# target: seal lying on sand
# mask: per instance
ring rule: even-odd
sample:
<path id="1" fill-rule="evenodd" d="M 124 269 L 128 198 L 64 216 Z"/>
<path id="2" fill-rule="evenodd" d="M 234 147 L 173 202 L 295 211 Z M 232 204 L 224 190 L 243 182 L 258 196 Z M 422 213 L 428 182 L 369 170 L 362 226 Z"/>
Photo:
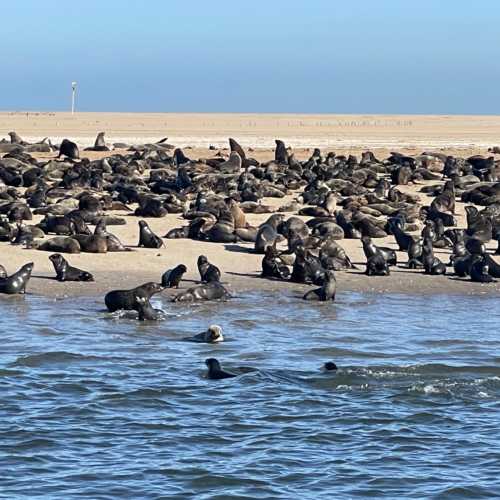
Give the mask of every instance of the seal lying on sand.
<path id="1" fill-rule="evenodd" d="M 24 294 L 26 291 L 26 286 L 31 276 L 34 265 L 33 261 L 23 266 L 15 273 L 8 277 L 2 278 L 0 280 L 0 293 L 11 294 Z"/>
<path id="2" fill-rule="evenodd" d="M 69 264 L 63 256 L 59 254 L 54 254 L 49 256 L 49 260 L 53 263 L 56 274 L 56 279 L 59 281 L 95 281 L 91 273 L 81 270 L 75 267 L 70 266 Z"/>
<path id="3" fill-rule="evenodd" d="M 224 340 L 221 326 L 216 325 L 211 325 L 207 330 L 196 335 L 191 337 L 186 337 L 184 340 L 201 343 L 214 343 L 223 342 Z"/>
<path id="4" fill-rule="evenodd" d="M 110 313 L 121 309 L 126 310 L 137 310 L 137 297 L 146 298 L 149 300 L 153 295 L 160 292 L 164 289 L 159 283 L 149 282 L 135 288 L 128 290 L 115 290 L 106 294 L 104 301 Z"/>
<path id="5" fill-rule="evenodd" d="M 218 360 L 214 358 L 209 358 L 204 361 L 208 369 L 207 377 L 208 379 L 217 380 L 236 377 L 238 375 L 222 370 L 221 366 Z"/>

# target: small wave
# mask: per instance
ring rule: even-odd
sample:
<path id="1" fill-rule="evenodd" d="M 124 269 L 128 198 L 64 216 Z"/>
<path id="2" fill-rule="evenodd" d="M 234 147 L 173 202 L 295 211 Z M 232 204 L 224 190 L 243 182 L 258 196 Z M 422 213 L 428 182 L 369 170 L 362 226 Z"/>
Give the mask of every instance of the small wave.
<path id="1" fill-rule="evenodd" d="M 39 366 L 58 364 L 68 364 L 89 361 L 94 361 L 109 358 L 102 358 L 97 356 L 77 354 L 64 351 L 55 351 L 51 352 L 47 352 L 18 357 L 15 362 L 11 363 L 11 366 L 40 367 Z"/>

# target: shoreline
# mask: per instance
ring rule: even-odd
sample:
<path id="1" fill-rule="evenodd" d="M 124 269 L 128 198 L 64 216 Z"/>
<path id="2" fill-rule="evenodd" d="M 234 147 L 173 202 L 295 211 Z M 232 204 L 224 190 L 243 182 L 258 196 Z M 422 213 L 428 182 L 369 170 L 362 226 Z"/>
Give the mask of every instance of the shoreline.
<path id="1" fill-rule="evenodd" d="M 79 296 L 102 296 L 110 290 L 132 288 L 148 281 L 160 281 L 163 272 L 181 263 L 189 267 L 185 277 L 190 281 L 182 283 L 183 288 L 191 287 L 198 278 L 196 258 L 202 254 L 221 269 L 223 282 L 229 284 L 231 290 L 244 291 L 274 290 L 279 293 L 284 290 L 301 295 L 312 286 L 255 278 L 260 274 L 262 255 L 247 253 L 252 244 L 239 243 L 230 245 L 185 239 L 164 239 L 165 249 L 137 249 L 139 217 L 120 211 L 110 211 L 106 214 L 124 217 L 128 224 L 121 226 L 109 226 L 108 230 L 134 251 L 102 254 L 83 253 L 72 255 L 64 255 L 71 265 L 92 273 L 96 279 L 95 283 L 61 283 L 49 278 L 55 276 L 48 252 L 22 249 L 7 243 L 0 243 L 0 261 L 10 275 L 27 262 L 35 262 L 33 277 L 28 286 L 28 292 L 46 297 Z M 339 292 L 418 294 L 433 295 L 500 295 L 500 283 L 481 284 L 446 276 L 429 276 L 418 270 L 413 271 L 405 268 L 407 257 L 406 252 L 397 252 L 399 261 L 404 267 L 392 268 L 390 277 L 369 277 L 363 274 L 366 260 L 359 240 L 341 239 L 340 243 L 359 270 L 336 272 Z M 179 214 L 169 214 L 162 218 L 144 218 L 156 234 L 163 236 L 171 229 L 188 224 Z M 240 140 L 237 130 L 224 135 L 224 148 L 212 150 L 207 147 L 186 148 L 186 154 L 192 158 L 211 158 L 219 152 L 227 156 L 227 138 L 232 136 Z M 289 141 L 277 130 L 263 128 L 262 135 L 269 141 L 277 137 L 284 137 L 288 146 L 292 147 L 298 159 L 303 160 L 309 158 L 311 149 L 299 146 L 293 141 Z M 398 187 L 401 191 L 418 196 L 421 204 L 429 204 L 432 199 L 420 191 L 423 186 L 443 184 L 436 181 L 425 181 Z M 358 154 L 367 149 L 365 140 L 359 140 L 356 134 L 348 135 L 348 140 L 359 143 L 356 147 L 336 149 L 339 154 Z M 293 199 L 295 195 L 291 193 L 284 198 L 265 198 L 261 201 L 275 210 Z M 260 161 L 267 161 L 274 156 L 272 148 L 257 148 L 248 153 Z M 486 154 L 486 149 L 477 147 L 460 150 L 449 147 L 439 150 L 451 154 Z M 116 150 L 108 152 L 82 152 L 82 158 L 97 159 L 126 151 Z M 271 215 L 267 214 L 246 214 L 246 220 L 253 226 L 259 225 Z M 457 200 L 457 227 L 466 227 L 464 204 Z M 377 245 L 397 248 L 393 236 L 375 240 Z M 56 157 L 56 153 L 36 153 L 33 157 L 45 161 Z M 93 141 L 97 128 L 95 123 L 87 127 L 85 134 Z M 418 154 L 423 150 L 415 147 L 397 149 L 406 154 Z M 371 149 L 379 156 L 389 155 L 391 149 L 387 147 Z M 450 251 L 436 250 L 437 254 L 444 263 L 448 262 Z M 200 134 L 201 139 L 208 133 L 202 125 L 190 123 Z M 325 130 L 320 126 L 311 128 L 310 132 L 325 136 Z M 22 129 L 14 122 L 7 128 L 17 130 L 23 138 Z M 496 242 L 491 241 L 487 246 L 490 252 L 496 248 Z M 43 216 L 34 216 L 30 224 L 37 224 Z M 107 131 L 106 139 L 112 143 L 116 138 Z M 295 211 L 285 213 L 285 217 L 298 216 Z M 0 112 L 0 130 L 5 115 Z M 498 134 L 500 138 L 500 117 L 498 117 Z M 312 141 L 308 136 L 301 135 L 303 140 Z M 48 130 L 43 129 L 44 134 L 52 138 Z M 333 148 L 323 148 L 324 154 Z M 389 138 L 384 130 L 386 143 Z M 500 264 L 500 256 L 494 257 Z"/>

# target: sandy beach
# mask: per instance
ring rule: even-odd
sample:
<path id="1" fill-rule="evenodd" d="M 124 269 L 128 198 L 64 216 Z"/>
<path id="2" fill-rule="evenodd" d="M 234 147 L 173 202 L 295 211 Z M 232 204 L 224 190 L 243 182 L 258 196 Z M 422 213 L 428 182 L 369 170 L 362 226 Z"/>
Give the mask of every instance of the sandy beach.
<path id="1" fill-rule="evenodd" d="M 306 159 L 314 146 L 323 150 L 357 154 L 369 148 L 382 158 L 393 148 L 412 155 L 429 149 L 464 156 L 487 152 L 487 147 L 495 145 L 500 135 L 500 117 L 361 116 L 311 115 L 211 115 L 83 113 L 72 116 L 66 113 L 0 113 L 0 137 L 13 129 L 28 141 L 35 140 L 48 136 L 55 142 L 66 136 L 84 146 L 92 144 L 97 132 L 105 130 L 107 142 L 145 143 L 168 137 L 171 144 L 182 147 L 191 146 L 186 152 L 190 158 L 210 158 L 218 152 L 207 148 L 210 143 L 227 155 L 227 137 L 235 137 L 244 147 L 253 149 L 250 155 L 260 160 L 273 159 L 272 144 L 275 138 L 281 138 L 293 149 L 299 159 Z M 302 294 L 308 287 L 304 285 L 260 279 L 262 256 L 250 253 L 253 245 L 241 243 L 230 245 L 189 240 L 164 240 L 166 247 L 159 249 L 137 249 L 139 217 L 120 212 L 112 212 L 127 219 L 126 226 L 113 226 L 108 229 L 133 251 L 116 253 L 68 255 L 69 262 L 94 274 L 96 283 L 60 283 L 52 279 L 54 272 L 48 257 L 50 253 L 0 243 L 0 261 L 10 273 L 29 261 L 36 263 L 28 292 L 50 296 L 101 295 L 114 288 L 129 288 L 147 281 L 158 281 L 164 271 L 182 262 L 189 268 L 182 287 L 192 286 L 199 277 L 196 267 L 196 258 L 202 253 L 223 270 L 223 280 L 234 293 L 255 289 L 286 290 Z M 338 289 L 372 293 L 428 293 L 491 294 L 500 292 L 500 283 L 484 285 L 448 276 L 424 276 L 420 270 L 406 270 L 407 254 L 398 251 L 398 260 L 403 264 L 392 270 L 391 277 L 368 277 L 363 274 L 365 260 L 360 240 L 344 240 L 340 242 L 359 269 L 337 273 Z M 145 219 L 159 236 L 164 236 L 170 229 L 188 224 L 179 214 L 170 214 L 163 218 Z M 429 181 L 407 186 L 399 186 L 402 191 L 420 194 L 423 204 L 429 204 L 431 199 L 419 192 L 423 185 L 438 182 Z M 263 203 L 278 207 L 294 198 L 293 194 L 284 199 L 266 198 Z M 269 215 L 247 214 L 247 219 L 253 226 L 263 222 Z M 465 227 L 464 204 L 457 203 L 458 227 Z M 396 248 L 394 237 L 377 239 L 377 244 Z M 113 153 L 82 152 L 82 157 L 99 158 Z M 437 254 L 444 262 L 448 262 L 449 250 L 437 250 Z M 41 159 L 56 157 L 52 152 L 34 155 Z M 487 248 L 494 249 L 497 242 L 492 242 Z M 35 215 L 33 224 L 43 217 Z"/>

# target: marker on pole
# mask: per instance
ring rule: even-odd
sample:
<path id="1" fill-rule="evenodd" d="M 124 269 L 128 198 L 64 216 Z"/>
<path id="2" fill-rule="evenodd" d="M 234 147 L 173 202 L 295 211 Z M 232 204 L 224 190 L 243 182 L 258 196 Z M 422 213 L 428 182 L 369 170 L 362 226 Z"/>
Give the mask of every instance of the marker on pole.
<path id="1" fill-rule="evenodd" d="M 73 116 L 75 109 L 75 98 L 77 82 L 73 80 L 72 85 L 72 93 L 71 108 L 71 112 Z"/>

